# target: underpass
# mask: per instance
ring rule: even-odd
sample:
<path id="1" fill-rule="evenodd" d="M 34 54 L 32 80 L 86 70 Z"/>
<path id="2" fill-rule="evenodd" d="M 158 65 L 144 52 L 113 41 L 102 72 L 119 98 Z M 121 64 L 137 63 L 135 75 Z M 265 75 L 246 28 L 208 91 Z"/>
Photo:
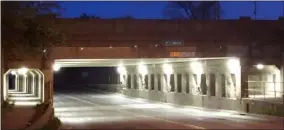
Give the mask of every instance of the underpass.
<path id="1" fill-rule="evenodd" d="M 54 101 L 55 115 L 63 122 L 62 129 L 251 129 L 283 129 L 283 119 L 279 117 L 252 115 L 240 115 L 240 113 L 235 111 L 229 111 L 209 109 L 194 107 L 177 106 L 159 102 L 155 102 L 144 99 L 128 97 L 117 93 L 103 92 L 92 87 L 92 88 L 84 86 L 71 86 L 68 90 L 58 91 L 54 94 Z"/>

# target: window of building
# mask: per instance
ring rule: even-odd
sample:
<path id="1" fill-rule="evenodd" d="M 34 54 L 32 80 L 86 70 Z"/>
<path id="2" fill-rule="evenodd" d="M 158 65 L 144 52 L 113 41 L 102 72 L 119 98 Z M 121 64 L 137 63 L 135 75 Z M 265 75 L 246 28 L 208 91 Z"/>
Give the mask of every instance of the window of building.
<path id="1" fill-rule="evenodd" d="M 210 74 L 210 95 L 212 96 L 216 96 L 216 79 L 215 74 Z"/>
<path id="2" fill-rule="evenodd" d="M 186 74 L 185 77 L 186 80 L 185 85 L 186 89 L 186 93 L 189 93 L 190 89 L 190 85 L 189 74 Z"/>
<path id="3" fill-rule="evenodd" d="M 131 88 L 131 75 L 128 75 L 127 78 L 127 86 L 130 90 Z"/>
<path id="4" fill-rule="evenodd" d="M 171 87 L 170 91 L 173 92 L 175 92 L 175 85 L 174 74 L 171 74 L 170 77 L 170 83 Z"/>
<path id="5" fill-rule="evenodd" d="M 157 76 L 158 79 L 157 83 L 158 87 L 158 91 L 161 91 L 161 75 L 159 73 Z"/>
<path id="6" fill-rule="evenodd" d="M 151 74 L 151 87 L 150 85 L 151 90 L 154 90 L 155 86 L 155 79 L 154 74 Z"/>
<path id="7" fill-rule="evenodd" d="M 148 75 L 145 75 L 145 80 L 144 78 L 145 85 L 145 89 L 148 89 Z"/>
<path id="8" fill-rule="evenodd" d="M 134 75 L 133 79 L 134 81 L 134 89 L 137 89 L 138 87 L 138 82 L 137 75 Z"/>
<path id="9" fill-rule="evenodd" d="M 182 75 L 181 74 L 177 74 L 177 89 L 178 93 L 181 93 L 182 91 Z"/>

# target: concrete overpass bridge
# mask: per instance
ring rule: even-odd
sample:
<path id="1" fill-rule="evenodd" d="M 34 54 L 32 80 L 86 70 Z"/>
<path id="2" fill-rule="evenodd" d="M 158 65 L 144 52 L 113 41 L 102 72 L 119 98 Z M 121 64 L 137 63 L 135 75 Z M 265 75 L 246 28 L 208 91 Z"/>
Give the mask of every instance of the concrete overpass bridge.
<path id="1" fill-rule="evenodd" d="M 30 128 L 37 128 L 43 125 L 49 118 L 52 110 L 53 94 L 53 71 L 63 67 L 83 67 L 110 66 L 118 68 L 119 76 L 121 83 L 124 87 L 121 93 L 130 96 L 144 98 L 157 101 L 219 109 L 246 111 L 246 102 L 242 99 L 255 95 L 262 97 L 269 96 L 280 98 L 283 93 L 283 48 L 283 19 L 272 21 L 255 21 L 245 18 L 238 20 L 208 21 L 151 20 L 90 20 L 68 19 L 59 19 L 57 24 L 62 24 L 62 29 L 65 33 L 66 37 L 66 42 L 53 46 L 48 46 L 33 56 L 22 54 L 15 55 L 16 59 L 10 58 L 6 63 L 3 89 L 4 101 L 13 102 L 17 105 L 32 106 L 42 103 L 50 104 L 46 112 L 37 121 L 33 122 Z M 25 127 L 33 118 L 34 109 L 18 109 L 17 112 L 11 112 L 6 116 L 12 118 L 25 111 L 25 113 L 22 120 L 26 121 L 13 126 L 19 128 Z M 14 81 L 17 87 L 13 90 L 9 90 L 8 86 L 9 80 L 9 75 L 14 75 L 18 78 Z M 252 89 L 258 91 L 256 95 Z M 29 102 L 31 98 L 34 102 Z M 44 58 L 40 57 L 42 54 Z"/>

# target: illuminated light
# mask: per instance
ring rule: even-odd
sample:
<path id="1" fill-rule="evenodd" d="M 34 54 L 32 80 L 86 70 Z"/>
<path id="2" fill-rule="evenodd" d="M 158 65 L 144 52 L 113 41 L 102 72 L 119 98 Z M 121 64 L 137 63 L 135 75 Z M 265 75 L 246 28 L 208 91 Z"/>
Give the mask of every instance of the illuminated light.
<path id="1" fill-rule="evenodd" d="M 179 57 L 180 56 L 180 52 L 170 52 L 170 56 L 173 57 Z"/>
<path id="2" fill-rule="evenodd" d="M 80 50 L 84 50 L 83 46 L 82 48 L 81 46 Z"/>
<path id="3" fill-rule="evenodd" d="M 172 74 L 173 73 L 173 69 L 171 65 L 167 64 L 164 64 L 163 66 L 163 70 L 165 74 Z"/>
<path id="4" fill-rule="evenodd" d="M 27 97 L 36 96 L 34 94 L 22 93 L 10 93 L 9 91 L 9 95 L 13 97 Z"/>
<path id="5" fill-rule="evenodd" d="M 9 91 L 9 94 L 27 94 L 25 92 L 13 91 Z"/>
<path id="6" fill-rule="evenodd" d="M 192 71 L 196 73 L 197 74 L 202 74 L 203 73 L 202 64 L 200 62 L 196 61 L 195 61 L 191 63 L 191 67 Z"/>
<path id="7" fill-rule="evenodd" d="M 14 100 L 23 101 L 36 100 L 40 100 L 40 98 L 38 97 L 9 97 L 10 100 Z"/>
<path id="8" fill-rule="evenodd" d="M 11 73 L 12 75 L 16 75 L 18 73 L 14 70 L 12 70 Z"/>
<path id="9" fill-rule="evenodd" d="M 18 101 L 12 102 L 12 101 L 8 103 L 13 104 L 17 106 L 37 106 L 35 105 L 40 104 L 40 102 L 38 101 L 30 102 L 32 101 Z"/>
<path id="10" fill-rule="evenodd" d="M 45 54 L 46 50 L 46 49 L 44 49 L 43 51 Z"/>
<path id="11" fill-rule="evenodd" d="M 235 59 L 229 59 L 227 63 L 227 67 L 229 68 L 230 72 L 236 73 L 240 71 L 240 61 L 238 59 L 234 58 Z"/>
<path id="12" fill-rule="evenodd" d="M 111 45 L 109 48 L 113 48 Z"/>
<path id="13" fill-rule="evenodd" d="M 146 75 L 148 72 L 147 67 L 144 65 L 139 65 L 138 68 L 139 73 L 143 75 Z"/>
<path id="14" fill-rule="evenodd" d="M 136 45 L 133 47 L 137 48 L 139 46 Z"/>
<path id="15" fill-rule="evenodd" d="M 264 68 L 264 65 L 262 64 L 258 64 L 257 63 L 256 68 L 260 70 Z"/>
<path id="16" fill-rule="evenodd" d="M 133 120 L 137 119 L 133 117 L 117 116 L 107 116 L 99 117 L 95 117 L 91 116 L 93 117 L 59 117 L 59 118 L 62 122 L 71 123 L 81 123 L 79 124 L 84 123 L 99 123 L 108 122 L 117 121 L 129 120 Z"/>
<path id="17" fill-rule="evenodd" d="M 25 75 L 28 71 L 28 69 L 24 67 L 18 70 L 19 75 L 20 74 Z"/>
<path id="18" fill-rule="evenodd" d="M 159 45 L 157 44 L 154 46 L 157 47 Z"/>
<path id="19" fill-rule="evenodd" d="M 59 71 L 61 67 L 60 65 L 56 64 L 53 65 L 53 70 L 55 71 Z"/>
<path id="20" fill-rule="evenodd" d="M 118 73 L 121 74 L 126 74 L 127 72 L 125 67 L 121 66 L 120 65 L 117 69 Z"/>
<path id="21" fill-rule="evenodd" d="M 19 92 L 17 90 L 13 89 L 14 90 L 9 89 L 8 92 Z"/>

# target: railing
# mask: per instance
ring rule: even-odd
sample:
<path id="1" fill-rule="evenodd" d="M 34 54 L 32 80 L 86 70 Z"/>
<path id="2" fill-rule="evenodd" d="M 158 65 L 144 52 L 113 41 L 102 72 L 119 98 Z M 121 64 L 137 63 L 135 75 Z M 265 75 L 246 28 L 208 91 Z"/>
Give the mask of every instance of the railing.
<path id="1" fill-rule="evenodd" d="M 268 101 L 279 102 L 283 103 L 284 99 L 283 98 L 284 94 L 283 89 L 283 82 L 278 82 L 260 81 L 248 81 L 248 91 L 247 89 L 248 94 L 248 98 L 252 99 L 263 100 Z"/>

